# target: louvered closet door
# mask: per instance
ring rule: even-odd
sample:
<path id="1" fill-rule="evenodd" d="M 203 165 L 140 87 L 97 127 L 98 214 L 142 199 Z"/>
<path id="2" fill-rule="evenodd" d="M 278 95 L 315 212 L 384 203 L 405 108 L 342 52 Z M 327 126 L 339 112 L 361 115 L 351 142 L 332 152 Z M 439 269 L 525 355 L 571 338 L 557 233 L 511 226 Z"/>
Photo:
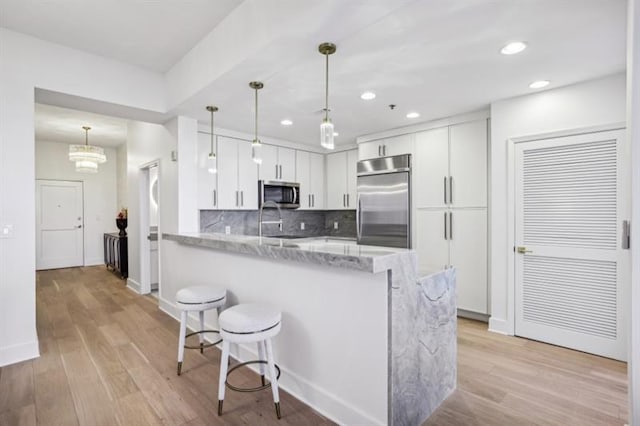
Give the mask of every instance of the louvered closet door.
<path id="1" fill-rule="evenodd" d="M 519 143 L 515 150 L 516 245 L 523 253 L 516 252 L 516 334 L 525 337 L 621 360 L 626 359 L 625 298 L 630 278 L 628 251 L 621 248 L 622 221 L 628 218 L 629 182 L 623 152 L 624 131 L 618 130 Z"/>

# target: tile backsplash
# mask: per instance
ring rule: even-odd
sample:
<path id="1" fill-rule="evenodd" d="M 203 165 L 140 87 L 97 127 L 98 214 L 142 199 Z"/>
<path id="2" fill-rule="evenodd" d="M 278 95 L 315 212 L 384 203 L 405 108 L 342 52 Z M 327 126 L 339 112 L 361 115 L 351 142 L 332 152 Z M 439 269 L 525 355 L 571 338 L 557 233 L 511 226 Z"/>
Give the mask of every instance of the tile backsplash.
<path id="1" fill-rule="evenodd" d="M 311 210 L 296 210 L 282 209 L 283 231 L 279 232 L 277 224 L 263 224 L 263 235 L 268 236 L 284 235 L 307 236 L 325 236 L 356 237 L 356 210 L 331 210 L 327 211 Z M 200 232 L 224 233 L 226 226 L 230 227 L 230 234 L 258 235 L 258 211 L 254 210 L 247 211 L 231 210 L 200 210 Z M 278 220 L 278 212 L 274 209 L 265 209 L 263 213 L 263 220 Z M 334 229 L 336 221 L 339 229 Z M 304 230 L 301 229 L 301 223 L 304 223 Z"/>

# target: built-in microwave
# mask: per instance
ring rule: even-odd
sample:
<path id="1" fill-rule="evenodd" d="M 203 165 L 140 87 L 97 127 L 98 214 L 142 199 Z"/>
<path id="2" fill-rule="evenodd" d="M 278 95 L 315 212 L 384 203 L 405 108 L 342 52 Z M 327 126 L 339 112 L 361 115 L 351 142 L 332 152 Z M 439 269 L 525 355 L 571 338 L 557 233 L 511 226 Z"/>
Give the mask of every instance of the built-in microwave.
<path id="1" fill-rule="evenodd" d="M 258 182 L 259 206 L 268 201 L 273 201 L 281 208 L 296 209 L 300 207 L 300 187 L 299 183 L 295 183 L 278 181 L 269 181 L 261 180 Z"/>

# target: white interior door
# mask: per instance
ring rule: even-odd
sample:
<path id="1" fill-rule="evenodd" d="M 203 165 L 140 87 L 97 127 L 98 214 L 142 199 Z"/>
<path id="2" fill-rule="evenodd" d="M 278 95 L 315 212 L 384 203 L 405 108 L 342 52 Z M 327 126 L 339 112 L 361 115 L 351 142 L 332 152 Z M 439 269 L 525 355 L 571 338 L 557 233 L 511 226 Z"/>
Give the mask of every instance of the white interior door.
<path id="1" fill-rule="evenodd" d="M 83 182 L 42 180 L 36 180 L 36 266 L 37 270 L 84 266 L 83 239 Z"/>
<path id="2" fill-rule="evenodd" d="M 630 279 L 629 252 L 621 247 L 623 220 L 628 218 L 629 181 L 628 168 L 623 156 L 624 130 L 616 130 L 519 143 L 515 150 L 516 245 L 523 253 L 516 252 L 515 274 L 516 319 L 515 330 L 517 335 L 621 360 L 626 359 L 625 303 Z"/>

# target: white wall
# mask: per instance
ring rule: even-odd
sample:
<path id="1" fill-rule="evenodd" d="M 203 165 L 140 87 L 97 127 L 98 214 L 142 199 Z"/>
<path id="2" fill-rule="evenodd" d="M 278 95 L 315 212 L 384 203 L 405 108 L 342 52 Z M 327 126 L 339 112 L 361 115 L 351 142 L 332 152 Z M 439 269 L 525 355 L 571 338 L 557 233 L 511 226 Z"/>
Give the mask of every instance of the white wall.
<path id="1" fill-rule="evenodd" d="M 130 121 L 127 127 L 127 185 L 128 189 L 127 204 L 129 209 L 128 226 L 129 275 L 128 282 L 129 286 L 139 291 L 141 282 L 141 269 L 140 248 L 149 231 L 140 229 L 140 207 L 141 167 L 157 159 L 159 163 L 158 173 L 159 179 L 159 228 L 161 232 L 177 232 L 178 210 L 177 162 L 171 161 L 171 151 L 176 149 L 176 140 L 169 129 L 171 122 L 166 126 L 142 122 Z"/>
<path id="2" fill-rule="evenodd" d="M 513 278 L 508 276 L 508 260 L 513 249 L 513 241 L 508 241 L 508 231 L 504 225 L 508 220 L 512 206 L 508 206 L 507 199 L 507 145 L 507 140 L 511 138 L 586 127 L 625 122 L 625 111 L 626 87 L 624 73 L 534 94 L 496 102 L 491 105 L 490 202 L 491 313 L 490 330 L 511 334 L 514 332 L 513 313 L 509 311 L 509 301 L 513 302 L 513 294 L 509 294 L 508 283 Z"/>
<path id="3" fill-rule="evenodd" d="M 127 148 L 126 143 L 119 146 L 116 151 L 116 173 L 117 195 L 117 205 L 119 210 L 127 207 L 128 197 L 127 193 L 128 189 L 127 180 Z"/>
<path id="4" fill-rule="evenodd" d="M 0 366 L 39 356 L 35 317 L 35 151 L 34 132 L 34 89 L 40 88 L 120 105 L 153 111 L 166 112 L 164 77 L 159 74 L 40 40 L 5 29 L 0 27 L 0 224 L 11 224 L 14 228 L 14 236 L 0 240 Z"/>
<path id="5" fill-rule="evenodd" d="M 103 264 L 103 233 L 108 232 L 116 232 L 115 218 L 119 210 L 116 193 L 116 150 L 112 148 L 105 148 L 107 162 L 99 165 L 98 174 L 79 173 L 75 171 L 75 163 L 68 160 L 68 144 L 43 141 L 36 141 L 36 179 L 83 181 L 84 207 L 84 266 Z"/>
<path id="6" fill-rule="evenodd" d="M 627 94 L 627 112 L 628 134 L 631 146 L 632 180 L 632 217 L 631 224 L 632 253 L 631 330 L 631 339 L 629 361 L 629 396 L 631 416 L 628 423 L 633 426 L 640 426 L 640 308 L 640 255 L 640 250 L 636 249 L 640 241 L 640 190 L 640 129 L 640 0 L 629 0 L 628 27 Z"/>

